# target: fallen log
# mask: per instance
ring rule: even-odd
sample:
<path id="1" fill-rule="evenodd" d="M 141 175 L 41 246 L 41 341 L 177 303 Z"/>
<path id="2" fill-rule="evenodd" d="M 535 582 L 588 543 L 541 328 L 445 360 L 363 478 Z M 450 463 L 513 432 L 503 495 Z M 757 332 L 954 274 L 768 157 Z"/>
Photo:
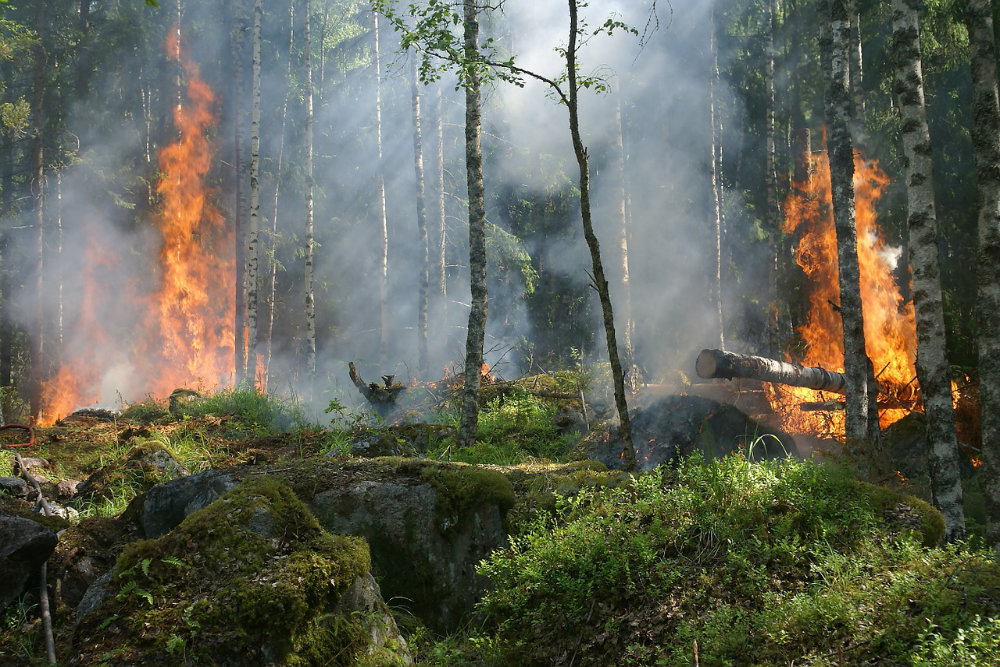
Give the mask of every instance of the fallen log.
<path id="1" fill-rule="evenodd" d="M 843 394 L 846 390 L 846 378 L 843 374 L 817 367 L 807 367 L 796 364 L 750 355 L 739 354 L 716 349 L 703 349 L 696 360 L 696 371 L 701 378 L 721 378 L 725 379 L 746 378 Z"/>

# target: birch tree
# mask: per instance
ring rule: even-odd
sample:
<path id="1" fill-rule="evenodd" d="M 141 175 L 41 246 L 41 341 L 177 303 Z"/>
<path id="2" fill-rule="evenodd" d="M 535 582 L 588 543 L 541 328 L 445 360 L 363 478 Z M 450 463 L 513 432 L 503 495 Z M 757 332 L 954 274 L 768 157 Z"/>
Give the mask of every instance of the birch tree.
<path id="1" fill-rule="evenodd" d="M 382 130 L 382 82 L 379 34 L 379 13 L 373 10 L 373 41 L 376 84 L 375 89 L 375 107 L 376 157 L 376 201 L 379 229 L 379 256 L 378 260 L 380 328 L 378 357 L 381 365 L 385 363 L 388 345 L 388 234 L 384 175 L 385 167 L 383 159 Z"/>
<path id="2" fill-rule="evenodd" d="M 847 0 L 829 0 L 829 33 L 824 40 L 827 44 L 828 64 L 824 67 L 827 80 L 825 100 L 826 119 L 829 130 L 828 147 L 831 177 L 832 203 L 838 251 L 840 298 L 839 310 L 843 327 L 845 374 L 847 378 L 846 413 L 846 447 L 863 469 L 866 465 L 861 460 L 863 444 L 877 442 L 878 423 L 870 424 L 871 413 L 876 397 L 870 390 L 871 365 L 865 347 L 857 242 L 853 178 L 854 174 L 853 147 L 850 131 L 851 103 L 848 74 L 849 70 L 848 47 L 850 40 L 850 24 Z"/>
<path id="3" fill-rule="evenodd" d="M 259 171 L 261 71 L 261 34 L 262 8 L 261 0 L 255 0 L 254 9 L 252 48 L 252 103 L 250 133 L 251 137 L 249 175 L 249 223 L 245 277 L 247 312 L 247 370 L 246 379 L 250 387 L 254 387 L 256 382 L 257 363 L 258 285 L 258 245 L 260 198 L 259 187 Z"/>
<path id="4" fill-rule="evenodd" d="M 283 176 L 284 157 L 288 104 L 291 86 L 292 66 L 292 55 L 294 48 L 294 38 L 295 2 L 290 2 L 289 7 L 289 33 L 285 77 L 285 87 L 282 104 L 279 142 L 275 173 L 269 256 L 268 323 L 267 321 L 265 363 L 263 381 L 263 388 L 267 388 L 272 352 L 274 320 L 276 302 L 278 222 L 281 187 Z"/>
<path id="5" fill-rule="evenodd" d="M 481 84 L 478 12 L 474 0 L 463 0 L 464 35 L 463 73 L 466 104 L 465 135 L 467 183 L 468 190 L 471 306 L 467 329 L 466 352 L 460 426 L 458 439 L 460 446 L 470 446 L 474 444 L 478 426 L 478 397 L 488 308 L 485 224 L 486 223 L 481 140 Z"/>
<path id="6" fill-rule="evenodd" d="M 246 240 L 244 234 L 249 216 L 249 207 L 246 184 L 249 180 L 247 159 L 244 143 L 244 113 L 242 105 L 245 95 L 245 36 L 247 20 L 245 13 L 245 0 L 232 0 L 233 23 L 231 41 L 231 63 L 233 74 L 233 100 L 230 104 L 233 116 L 234 168 L 235 230 L 236 288 L 234 333 L 235 353 L 235 380 L 238 385 L 246 376 L 247 355 L 246 344 L 246 293 L 245 286 Z"/>
<path id="7" fill-rule="evenodd" d="M 957 440 L 945 336 L 945 328 L 938 253 L 938 232 L 933 183 L 931 144 L 925 109 L 920 46 L 918 0 L 893 0 L 893 51 L 895 55 L 895 89 L 902 117 L 902 132 L 907 193 L 910 262 L 912 273 L 917 339 L 916 369 L 925 411 L 931 487 L 934 503 L 941 510 L 946 522 L 946 540 L 963 539 L 965 532 L 962 485 L 959 472 Z"/>
<path id="8" fill-rule="evenodd" d="M 713 3 L 710 15 L 710 50 L 712 62 L 709 78 L 709 114 L 711 145 L 711 158 L 710 165 L 711 187 L 712 229 L 714 244 L 713 251 L 712 298 L 717 335 L 714 342 L 719 349 L 725 349 L 724 322 L 722 296 L 722 225 L 719 180 L 721 176 L 719 169 L 719 160 L 721 137 L 717 131 L 717 118 L 719 114 L 716 96 L 716 83 L 718 76 L 718 52 L 716 34 L 715 4 Z"/>
<path id="9" fill-rule="evenodd" d="M 473 346 L 478 342 L 480 364 L 483 332 L 473 331 L 473 323 L 485 325 L 486 302 L 485 265 L 485 234 L 473 239 L 473 218 L 485 220 L 481 199 L 473 202 L 473 192 L 481 197 L 481 150 L 470 151 L 472 145 L 479 146 L 479 105 L 475 105 L 475 115 L 471 117 L 469 97 L 473 88 L 478 101 L 481 67 L 503 81 L 521 84 L 523 77 L 532 77 L 548 86 L 555 98 L 567 107 L 570 134 L 579 172 L 580 205 L 582 225 L 592 264 L 592 282 L 601 302 L 606 341 L 614 388 L 615 403 L 620 423 L 620 434 L 623 445 L 622 457 L 626 469 L 635 469 L 635 457 L 621 361 L 608 282 L 605 275 L 599 242 L 593 228 L 590 200 L 590 179 L 588 151 L 582 140 L 579 119 L 579 92 L 582 87 L 606 93 L 608 84 L 600 78 L 579 76 L 577 59 L 580 40 L 604 33 L 610 35 L 616 30 L 625 30 L 637 35 L 636 30 L 615 19 L 609 19 L 591 32 L 579 18 L 577 0 L 569 0 L 569 30 L 567 46 L 556 49 L 565 62 L 565 69 L 554 79 L 515 65 L 513 57 L 501 63 L 480 52 L 475 6 L 472 0 L 464 0 L 464 47 L 460 55 L 450 32 L 450 25 L 457 23 L 457 18 L 447 6 L 434 2 L 422 8 L 410 5 L 410 14 L 417 19 L 418 27 L 412 30 L 396 15 L 395 26 L 404 33 L 402 43 L 404 48 L 412 46 L 423 50 L 425 57 L 421 66 L 423 74 L 431 72 L 433 59 L 462 64 L 467 99 L 466 140 L 470 198 L 470 263 L 477 261 L 480 250 L 477 244 L 482 243 L 482 268 L 472 270 L 472 305 L 466 351 L 465 386 L 463 397 L 463 412 L 459 438 L 461 444 L 465 445 L 466 411 L 478 414 L 473 404 L 478 393 L 479 367 L 471 368 Z M 395 15 L 385 0 L 376 0 L 383 11 Z M 480 184 L 473 185 L 473 163 L 480 178 Z M 482 319 L 478 319 L 477 304 L 481 290 Z"/>
<path id="10" fill-rule="evenodd" d="M 977 278 L 979 370 L 979 393 L 987 521 L 986 540 L 1000 551 L 1000 101 L 998 91 L 996 50 L 991 0 L 966 0 L 965 19 L 970 39 L 973 88 L 973 124 L 972 133 L 978 189 L 978 273 Z"/>
<path id="11" fill-rule="evenodd" d="M 412 62 L 411 79 L 411 89 L 414 129 L 413 139 L 414 145 L 414 162 L 416 193 L 416 211 L 418 235 L 421 255 L 418 273 L 418 319 L 417 323 L 418 351 L 418 376 L 425 379 L 428 372 L 428 312 L 429 290 L 429 247 L 423 156 L 423 146 L 421 128 L 421 113 L 417 63 L 415 57 Z"/>
<path id="12" fill-rule="evenodd" d="M 304 35 L 304 47 L 305 51 L 304 64 L 306 83 L 306 125 L 305 132 L 306 154 L 305 228 L 304 251 L 305 330 L 306 334 L 306 368 L 310 382 L 314 381 L 316 370 L 316 341 L 315 300 L 313 280 L 314 242 L 314 193 L 313 152 L 313 133 L 314 117 L 313 113 L 312 48 L 310 31 L 312 0 L 305 0 Z"/>

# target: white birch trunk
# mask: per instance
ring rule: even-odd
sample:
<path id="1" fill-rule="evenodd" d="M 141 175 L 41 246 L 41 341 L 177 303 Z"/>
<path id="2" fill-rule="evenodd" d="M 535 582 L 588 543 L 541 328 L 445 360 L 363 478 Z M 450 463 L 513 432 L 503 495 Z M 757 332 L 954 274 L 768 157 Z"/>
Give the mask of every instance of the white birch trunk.
<path id="1" fill-rule="evenodd" d="M 917 372 L 926 417 L 931 489 L 934 502 L 946 519 L 946 539 L 950 541 L 964 538 L 965 532 L 962 486 L 959 471 L 956 429 L 947 356 L 938 251 L 938 235 L 933 185 L 931 144 L 925 109 L 920 49 L 918 0 L 893 0 L 893 51 L 896 57 L 895 88 L 902 117 L 902 131 L 907 189 L 909 249 L 917 332 Z"/>
<path id="2" fill-rule="evenodd" d="M 830 158 L 832 201 L 838 248 L 839 279 L 845 356 L 845 374 L 847 378 L 846 411 L 846 447 L 864 473 L 868 472 L 866 458 L 871 448 L 877 444 L 878 424 L 870 424 L 871 407 L 868 403 L 876 401 L 874 395 L 869 396 L 869 377 L 872 373 L 865 346 L 859 271 L 853 178 L 854 174 L 853 149 L 850 131 L 851 100 L 848 82 L 850 29 L 846 0 L 830 0 L 829 29 L 829 67 L 825 107 L 829 132 L 828 147 Z"/>
<path id="3" fill-rule="evenodd" d="M 306 90 L 306 204 L 304 254 L 305 329 L 306 333 L 306 369 L 310 383 L 309 391 L 312 391 L 311 383 L 315 380 L 316 368 L 316 341 L 315 300 L 313 280 L 314 232 L 314 181 L 313 158 L 313 92 L 310 26 L 312 0 L 305 0 L 304 34 Z"/>
<path id="4" fill-rule="evenodd" d="M 374 31 L 374 55 L 376 80 L 375 93 L 375 123 L 377 152 L 376 175 L 376 190 L 379 231 L 379 263 L 378 268 L 379 280 L 380 331 L 378 356 L 380 364 L 384 365 L 386 361 L 389 328 L 388 317 L 388 235 L 382 139 L 381 103 L 381 73 L 378 12 L 373 11 Z"/>
<path id="5" fill-rule="evenodd" d="M 247 297 L 247 366 L 246 381 L 251 388 L 256 387 L 257 371 L 258 288 L 258 247 L 260 202 L 259 181 L 260 110 L 261 82 L 261 36 L 262 6 L 261 0 L 255 0 L 254 8 L 252 56 L 252 103 L 250 131 L 251 135 L 249 174 L 249 226 L 248 233 L 245 282 Z"/>
<path id="6" fill-rule="evenodd" d="M 429 290 L 429 241 L 428 237 L 422 138 L 419 86 L 416 57 L 412 58 L 411 89 L 414 129 L 414 163 L 415 175 L 418 235 L 421 255 L 418 273 L 418 317 L 417 325 L 418 375 L 421 379 L 426 379 L 428 371 L 428 312 Z"/>
<path id="7" fill-rule="evenodd" d="M 465 136 L 469 218 L 469 226 L 471 306 L 468 323 L 461 413 L 458 439 L 460 447 L 472 446 L 475 441 L 478 423 L 478 398 L 488 306 L 486 272 L 485 223 L 485 202 L 482 165 L 481 134 L 481 84 L 478 70 L 473 65 L 468 71 L 464 83 L 466 102 Z M 475 0 L 463 0 L 465 58 L 471 61 L 477 57 L 479 26 Z"/>

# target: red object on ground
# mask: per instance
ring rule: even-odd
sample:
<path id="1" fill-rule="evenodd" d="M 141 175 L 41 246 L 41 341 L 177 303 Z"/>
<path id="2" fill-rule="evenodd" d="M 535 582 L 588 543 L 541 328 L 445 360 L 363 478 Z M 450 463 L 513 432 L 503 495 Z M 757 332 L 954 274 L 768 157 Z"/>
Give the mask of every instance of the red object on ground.
<path id="1" fill-rule="evenodd" d="M 29 435 L 29 439 L 27 442 L 6 444 L 6 443 L 2 446 L 11 448 L 20 447 L 27 447 L 35 445 L 35 437 L 33 427 L 17 424 L 8 424 L 6 425 L 0 426 L 0 431 L 10 429 L 19 429 L 27 431 Z"/>

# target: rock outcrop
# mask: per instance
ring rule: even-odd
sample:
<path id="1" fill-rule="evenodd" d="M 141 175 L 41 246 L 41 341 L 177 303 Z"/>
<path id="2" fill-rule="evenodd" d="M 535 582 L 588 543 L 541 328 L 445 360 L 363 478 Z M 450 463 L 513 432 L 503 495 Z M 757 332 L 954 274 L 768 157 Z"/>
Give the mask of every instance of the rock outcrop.
<path id="1" fill-rule="evenodd" d="M 289 486 L 272 477 L 252 476 L 208 505 L 189 514 L 181 523 L 158 538 L 137 541 L 124 548 L 111 575 L 98 580 L 82 599 L 89 612 L 80 615 L 70 664 L 91 664 L 108 659 L 117 664 L 381 664 L 410 664 L 411 658 L 370 574 L 369 550 L 363 539 L 327 533 Z"/>

